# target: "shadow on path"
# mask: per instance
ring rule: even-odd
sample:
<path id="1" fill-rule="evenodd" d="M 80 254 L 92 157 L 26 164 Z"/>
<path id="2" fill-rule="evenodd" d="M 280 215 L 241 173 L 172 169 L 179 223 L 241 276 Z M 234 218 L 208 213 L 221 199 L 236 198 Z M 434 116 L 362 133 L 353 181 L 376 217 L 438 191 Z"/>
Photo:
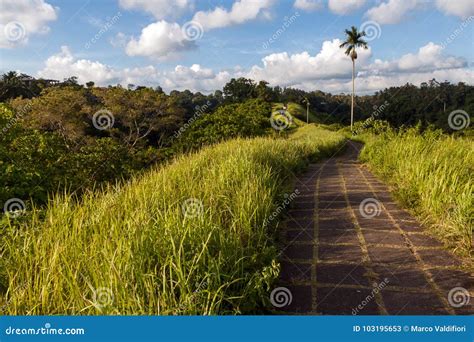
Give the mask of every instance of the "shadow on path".
<path id="1" fill-rule="evenodd" d="M 348 141 L 348 146 L 343 154 L 320 163 L 311 165 L 305 174 L 301 175 L 295 184 L 300 193 L 294 201 L 281 231 L 281 254 L 280 259 L 282 267 L 279 288 L 274 291 L 271 299 L 277 313 L 294 314 L 374 315 L 379 314 L 401 315 L 474 314 L 474 281 L 472 275 L 461 270 L 461 261 L 443 248 L 441 243 L 428 235 L 414 218 L 395 203 L 386 185 L 382 183 L 356 160 L 362 145 Z M 285 296 L 278 298 L 278 291 L 286 292 Z"/>

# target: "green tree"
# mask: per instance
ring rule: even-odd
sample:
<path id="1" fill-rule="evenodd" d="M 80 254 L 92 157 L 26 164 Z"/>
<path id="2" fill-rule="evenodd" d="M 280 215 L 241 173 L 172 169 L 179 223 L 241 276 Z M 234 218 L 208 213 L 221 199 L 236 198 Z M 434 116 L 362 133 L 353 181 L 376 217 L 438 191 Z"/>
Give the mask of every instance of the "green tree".
<path id="1" fill-rule="evenodd" d="M 221 106 L 213 113 L 203 115 L 195 121 L 185 130 L 176 144 L 177 149 L 184 150 L 189 150 L 198 148 L 202 146 L 217 143 L 221 141 L 237 137 L 249 137 L 262 135 L 266 133 L 270 126 L 271 104 L 259 99 L 253 99 L 237 104 L 229 104 Z"/>
<path id="2" fill-rule="evenodd" d="M 276 98 L 275 93 L 272 88 L 268 86 L 269 83 L 265 81 L 260 81 L 257 85 L 256 87 L 256 91 L 257 97 L 265 101 L 269 102 L 276 101 L 277 97 Z"/>
<path id="3" fill-rule="evenodd" d="M 24 115 L 24 125 L 30 128 L 37 129 L 44 131 L 55 132 L 63 137 L 65 140 L 74 141 L 83 137 L 91 130 L 92 124 L 90 118 L 100 107 L 100 100 L 91 95 L 90 91 L 82 88 L 78 88 L 74 86 L 54 87 L 44 89 L 42 95 L 30 100 L 23 100 L 17 99 L 10 102 L 14 110 L 23 113 L 25 108 L 30 109 Z"/>
<path id="4" fill-rule="evenodd" d="M 93 92 L 101 101 L 104 107 L 114 115 L 115 122 L 113 127 L 110 131 L 111 135 L 119 139 L 131 147 L 138 147 L 139 142 L 142 146 L 150 144 L 154 146 L 160 146 L 164 145 L 169 137 L 177 130 L 184 120 L 184 111 L 176 102 L 177 98 L 173 96 L 169 96 L 149 88 L 141 88 L 134 91 L 116 87 L 106 89 L 102 88 L 95 88 Z"/>
<path id="5" fill-rule="evenodd" d="M 241 77 L 237 79 L 233 78 L 224 86 L 223 91 L 225 99 L 229 102 L 242 102 L 252 98 L 256 97 L 256 86 L 253 80 Z"/>
<path id="6" fill-rule="evenodd" d="M 25 74 L 19 74 L 15 71 L 9 71 L 1 76 L 0 81 L 0 102 L 19 97 L 29 98 L 39 95 L 40 89 L 37 84 L 37 80 Z"/>

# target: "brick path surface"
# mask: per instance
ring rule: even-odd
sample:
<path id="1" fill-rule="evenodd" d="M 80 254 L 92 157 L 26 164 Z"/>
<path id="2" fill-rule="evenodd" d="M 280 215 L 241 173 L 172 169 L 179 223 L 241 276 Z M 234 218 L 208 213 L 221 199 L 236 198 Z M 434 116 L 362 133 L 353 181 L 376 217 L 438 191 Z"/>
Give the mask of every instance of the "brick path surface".
<path id="1" fill-rule="evenodd" d="M 270 298 L 278 313 L 295 314 L 375 315 L 379 314 L 402 315 L 474 314 L 474 281 L 471 274 L 463 270 L 461 260 L 442 248 L 442 244 L 425 233 L 420 225 L 408 212 L 404 211 L 394 202 L 387 186 L 379 181 L 363 166 L 356 161 L 361 145 L 349 141 L 347 150 L 339 156 L 310 166 L 306 173 L 299 177 L 296 184 L 300 194 L 293 200 L 281 233 L 281 270 L 280 283 Z M 278 298 L 278 292 L 284 290 L 286 296 Z"/>

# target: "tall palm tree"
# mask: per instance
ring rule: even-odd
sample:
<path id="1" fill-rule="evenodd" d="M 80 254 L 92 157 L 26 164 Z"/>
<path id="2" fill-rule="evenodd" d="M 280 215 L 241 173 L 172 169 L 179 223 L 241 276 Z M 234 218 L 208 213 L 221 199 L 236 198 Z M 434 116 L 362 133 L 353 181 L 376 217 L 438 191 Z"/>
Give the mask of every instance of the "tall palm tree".
<path id="1" fill-rule="evenodd" d="M 355 83 L 355 60 L 357 59 L 357 55 L 356 48 L 362 48 L 367 49 L 368 47 L 367 42 L 361 38 L 366 35 L 364 31 L 360 32 L 359 33 L 358 29 L 352 25 L 351 30 L 346 29 L 345 31 L 346 37 L 345 41 L 340 45 L 340 48 L 346 48 L 345 54 L 351 57 L 352 63 L 352 88 L 351 111 L 351 133 L 353 130 L 354 103 Z"/>

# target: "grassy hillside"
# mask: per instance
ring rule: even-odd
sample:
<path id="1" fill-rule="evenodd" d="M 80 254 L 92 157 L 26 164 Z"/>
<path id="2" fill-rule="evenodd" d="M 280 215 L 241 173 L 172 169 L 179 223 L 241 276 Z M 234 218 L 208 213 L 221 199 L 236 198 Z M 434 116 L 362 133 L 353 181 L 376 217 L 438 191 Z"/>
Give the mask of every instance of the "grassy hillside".
<path id="1" fill-rule="evenodd" d="M 301 126 L 305 124 L 306 124 L 306 108 L 304 108 L 299 104 L 291 102 L 287 104 L 287 109 L 289 113 L 293 116 L 293 119 L 295 126 Z M 311 111 L 309 113 L 309 122 L 312 123 L 317 123 L 319 122 L 317 118 L 314 113 Z M 273 111 L 279 110 L 279 109 L 283 108 L 284 104 L 282 103 L 274 103 L 273 106 Z"/>
<path id="2" fill-rule="evenodd" d="M 0 266 L 0 309 L 7 314 L 204 314 L 254 312 L 262 306 L 272 282 L 277 277 L 276 251 L 273 243 L 274 227 L 265 227 L 264 221 L 275 209 L 292 180 L 293 172 L 302 169 L 310 159 L 320 158 L 339 147 L 344 139 L 342 135 L 308 125 L 300 129 L 289 139 L 258 138 L 234 140 L 206 148 L 195 154 L 180 157 L 168 165 L 137 178 L 122 186 L 99 193 L 87 193 L 78 204 L 69 196 L 55 197 L 44 211 L 35 211 L 14 226 L 14 219 L 5 217 L 1 223 Z"/>
<path id="3" fill-rule="evenodd" d="M 434 234 L 443 241 L 452 249 L 461 254 L 467 254 L 472 253 L 472 242 L 474 222 L 474 181 L 472 176 L 474 172 L 474 140 L 466 138 L 456 138 L 431 131 L 420 134 L 415 128 L 397 133 L 390 130 L 386 133 L 379 135 L 368 135 L 363 138 L 366 143 L 361 155 L 362 160 L 368 162 L 373 170 L 394 186 L 398 198 L 409 208 L 425 219 Z"/>
<path id="4" fill-rule="evenodd" d="M 309 123 L 315 123 L 324 128 L 331 130 L 337 130 L 343 127 L 341 124 L 335 123 L 334 124 L 335 118 L 330 115 L 332 114 L 324 113 L 317 113 L 310 107 L 308 118 L 309 118 Z M 288 111 L 293 117 L 294 127 L 302 126 L 306 124 L 307 116 L 306 106 L 293 102 L 288 102 L 287 105 Z M 279 110 L 283 107 L 283 103 L 273 103 L 273 111 Z M 336 122 L 340 122 L 337 119 Z"/>

